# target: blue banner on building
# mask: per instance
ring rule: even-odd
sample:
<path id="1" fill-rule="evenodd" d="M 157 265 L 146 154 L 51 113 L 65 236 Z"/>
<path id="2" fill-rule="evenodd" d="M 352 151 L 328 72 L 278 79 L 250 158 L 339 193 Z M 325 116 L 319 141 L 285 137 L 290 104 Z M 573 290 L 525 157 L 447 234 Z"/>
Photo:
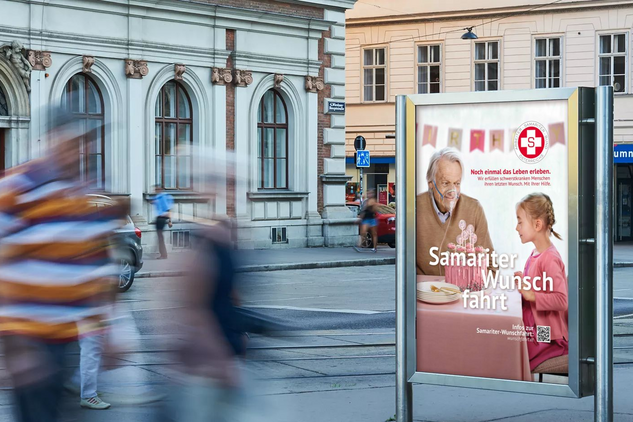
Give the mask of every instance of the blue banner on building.
<path id="1" fill-rule="evenodd" d="M 614 164 L 622 163 L 633 164 L 633 144 L 622 144 L 614 146 Z"/>

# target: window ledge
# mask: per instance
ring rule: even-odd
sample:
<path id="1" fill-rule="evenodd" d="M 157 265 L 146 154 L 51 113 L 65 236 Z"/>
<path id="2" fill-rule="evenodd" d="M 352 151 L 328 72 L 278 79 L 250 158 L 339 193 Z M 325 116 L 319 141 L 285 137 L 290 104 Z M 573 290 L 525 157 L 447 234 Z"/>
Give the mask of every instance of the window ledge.
<path id="1" fill-rule="evenodd" d="M 306 198 L 309 196 L 309 192 L 301 192 L 278 190 L 262 190 L 260 191 L 247 193 L 247 197 L 252 200 L 256 201 L 260 200 L 279 199 L 297 200 Z"/>
<path id="2" fill-rule="evenodd" d="M 352 176 L 349 176 L 345 174 L 336 174 L 332 175 L 328 174 L 328 175 L 323 174 L 325 175 L 320 175 L 320 179 L 325 183 L 334 184 L 344 184 L 348 182 L 352 179 Z"/>

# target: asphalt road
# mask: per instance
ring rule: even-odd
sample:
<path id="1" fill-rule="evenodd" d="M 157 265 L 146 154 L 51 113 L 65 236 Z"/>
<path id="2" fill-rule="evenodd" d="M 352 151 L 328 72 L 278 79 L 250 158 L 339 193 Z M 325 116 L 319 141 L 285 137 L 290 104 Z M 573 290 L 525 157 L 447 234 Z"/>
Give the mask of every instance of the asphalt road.
<path id="1" fill-rule="evenodd" d="M 313 270 L 297 270 L 242 274 L 240 282 L 240 299 L 243 306 L 302 330 L 319 330 L 389 328 L 395 328 L 395 269 L 393 265 L 367 267 L 353 267 Z M 169 335 L 181 332 L 177 319 L 179 298 L 182 292 L 182 279 L 178 278 L 138 279 L 130 291 L 120 296 L 120 300 L 133 314 L 140 335 Z M 616 268 L 614 272 L 614 316 L 620 319 L 633 318 L 633 268 Z"/>

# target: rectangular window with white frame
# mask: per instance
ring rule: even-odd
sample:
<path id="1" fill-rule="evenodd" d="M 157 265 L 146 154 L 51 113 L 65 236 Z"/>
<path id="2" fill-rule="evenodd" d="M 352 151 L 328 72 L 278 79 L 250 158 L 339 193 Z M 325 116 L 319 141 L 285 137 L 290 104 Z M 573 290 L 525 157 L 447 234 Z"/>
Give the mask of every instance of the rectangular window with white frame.
<path id="1" fill-rule="evenodd" d="M 535 88 L 556 88 L 561 87 L 561 37 L 553 37 L 551 38 L 540 38 L 535 40 Z"/>
<path id="2" fill-rule="evenodd" d="M 474 63 L 475 67 L 475 74 L 474 85 L 475 91 L 492 91 L 499 90 L 500 70 L 499 47 L 499 41 L 483 41 L 481 42 L 475 42 L 475 59 Z"/>
<path id="3" fill-rule="evenodd" d="M 437 93 L 441 92 L 441 44 L 435 44 L 431 45 L 417 45 L 417 74 L 418 85 L 417 92 L 420 94 L 433 93 Z"/>
<path id="4" fill-rule="evenodd" d="M 387 71 L 386 60 L 386 48 L 381 47 L 379 48 L 369 48 L 363 50 L 363 82 L 364 96 L 363 100 L 367 102 L 382 101 L 386 101 L 386 75 Z"/>
<path id="5" fill-rule="evenodd" d="M 615 93 L 627 93 L 627 37 L 625 33 L 619 33 L 617 34 L 607 34 L 599 36 L 599 85 L 613 85 Z"/>

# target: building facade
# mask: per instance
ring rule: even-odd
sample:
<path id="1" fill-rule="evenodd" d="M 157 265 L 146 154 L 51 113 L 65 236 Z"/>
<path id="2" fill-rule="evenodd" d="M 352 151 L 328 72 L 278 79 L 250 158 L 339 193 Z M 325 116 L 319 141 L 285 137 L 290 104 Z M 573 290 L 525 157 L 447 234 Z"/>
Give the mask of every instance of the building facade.
<path id="1" fill-rule="evenodd" d="M 395 132 L 395 97 L 402 94 L 456 92 L 487 90 L 543 89 L 561 87 L 613 85 L 615 93 L 614 139 L 616 144 L 633 144 L 633 41 L 631 35 L 633 24 L 633 1 L 596 0 L 555 2 L 543 0 L 524 2 L 505 0 L 478 1 L 476 10 L 464 10 L 464 2 L 453 0 L 435 2 L 360 0 L 355 8 L 347 12 L 346 43 L 347 60 L 346 77 L 347 99 L 347 174 L 357 181 L 357 171 L 353 163 L 353 140 L 358 135 L 364 136 L 372 156 L 380 159 L 371 173 L 378 173 L 373 180 L 367 177 L 364 188 L 380 188 L 379 184 L 394 183 L 395 142 L 387 136 Z M 630 199 L 633 192 L 633 158 L 630 162 L 615 165 L 617 216 L 616 240 L 633 240 Z M 471 27 L 478 39 L 462 39 L 465 29 Z"/>
<path id="2" fill-rule="evenodd" d="M 153 248 L 153 211 L 149 201 L 154 185 L 160 185 L 175 197 L 174 226 L 169 242 L 173 248 L 186 247 L 191 218 L 226 215 L 237 220 L 239 247 L 258 248 L 347 245 L 355 241 L 357 232 L 351 213 L 345 206 L 345 110 L 328 112 L 328 101 L 345 101 L 345 12 L 356 0 L 255 1 L 113 0 L 0 0 L 0 131 L 0 171 L 45 154 L 48 147 L 47 131 L 52 124 L 45 110 L 49 104 L 65 106 L 82 119 L 88 132 L 82 144 L 81 174 L 96 192 L 129 198 L 131 215 L 146 234 L 143 241 Z M 219 163 L 230 154 L 238 158 L 235 182 L 219 183 L 221 191 L 205 195 L 195 170 L 205 165 L 198 151 L 210 152 Z"/>

